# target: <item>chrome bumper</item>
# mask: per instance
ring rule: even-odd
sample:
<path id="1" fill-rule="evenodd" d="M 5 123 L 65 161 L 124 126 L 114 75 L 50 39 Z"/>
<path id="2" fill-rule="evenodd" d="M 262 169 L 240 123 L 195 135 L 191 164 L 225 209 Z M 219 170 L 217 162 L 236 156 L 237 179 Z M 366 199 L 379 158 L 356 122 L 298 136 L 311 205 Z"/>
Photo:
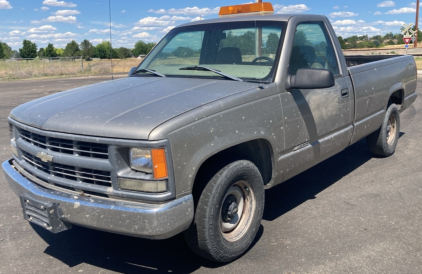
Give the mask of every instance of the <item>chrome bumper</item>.
<path id="1" fill-rule="evenodd" d="M 30 197 L 38 201 L 54 203 L 58 205 L 58 216 L 63 222 L 115 233 L 151 239 L 164 239 L 175 235 L 187 229 L 193 219 L 193 198 L 191 194 L 178 199 L 162 204 L 148 204 L 110 199 L 105 199 L 75 195 L 65 193 L 40 187 L 23 176 L 12 166 L 11 161 L 5 161 L 2 165 L 7 182 L 17 196 L 22 197 Z"/>

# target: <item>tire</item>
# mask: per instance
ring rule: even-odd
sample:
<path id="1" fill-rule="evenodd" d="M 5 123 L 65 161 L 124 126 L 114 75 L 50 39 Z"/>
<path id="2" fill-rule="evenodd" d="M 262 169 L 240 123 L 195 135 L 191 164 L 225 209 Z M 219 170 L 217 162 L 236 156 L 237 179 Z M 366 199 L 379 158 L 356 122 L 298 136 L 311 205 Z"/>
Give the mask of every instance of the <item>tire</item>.
<path id="1" fill-rule="evenodd" d="M 387 109 L 381 128 L 371 134 L 367 136 L 367 143 L 368 147 L 372 154 L 376 156 L 387 157 L 392 155 L 395 151 L 399 137 L 400 129 L 400 115 L 397 106 L 394 104 L 390 104 Z"/>
<path id="2" fill-rule="evenodd" d="M 223 263 L 232 261 L 238 258 L 245 253 L 253 241 L 260 227 L 264 206 L 265 193 L 262 176 L 256 166 L 251 162 L 244 160 L 240 160 L 227 165 L 214 175 L 202 191 L 196 209 L 194 221 L 188 230 L 184 232 L 186 242 L 193 251 L 204 258 L 217 262 Z"/>

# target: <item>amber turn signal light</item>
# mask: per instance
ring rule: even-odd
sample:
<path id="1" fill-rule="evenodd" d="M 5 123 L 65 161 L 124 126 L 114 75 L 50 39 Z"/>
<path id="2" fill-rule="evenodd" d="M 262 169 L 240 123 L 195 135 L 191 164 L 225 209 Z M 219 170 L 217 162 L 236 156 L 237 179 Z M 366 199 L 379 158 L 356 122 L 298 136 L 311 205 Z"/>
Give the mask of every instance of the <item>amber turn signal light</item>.
<path id="1" fill-rule="evenodd" d="M 272 14 L 274 11 L 272 4 L 267 2 L 263 2 L 265 3 L 256 3 L 237 5 L 221 7 L 219 15 L 220 17 L 229 15 L 250 14 Z"/>
<path id="2" fill-rule="evenodd" d="M 168 173 L 166 159 L 165 151 L 164 147 L 159 149 L 152 149 L 151 151 L 152 157 L 153 169 L 154 179 L 161 179 L 166 178 L 168 177 Z"/>

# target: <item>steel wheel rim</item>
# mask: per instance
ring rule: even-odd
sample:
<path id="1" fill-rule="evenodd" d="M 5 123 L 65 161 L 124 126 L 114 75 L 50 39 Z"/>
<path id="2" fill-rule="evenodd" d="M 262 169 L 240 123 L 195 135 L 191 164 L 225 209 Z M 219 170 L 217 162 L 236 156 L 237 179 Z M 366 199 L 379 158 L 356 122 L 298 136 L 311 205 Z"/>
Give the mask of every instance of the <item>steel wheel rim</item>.
<path id="1" fill-rule="evenodd" d="M 387 125 L 387 143 L 391 146 L 394 142 L 396 138 L 397 124 L 397 123 L 396 119 L 394 115 L 390 115 Z"/>
<path id="2" fill-rule="evenodd" d="M 252 222 L 255 213 L 256 207 L 256 202 L 253 190 L 249 182 L 245 181 L 239 181 L 235 183 L 227 190 L 223 200 L 220 206 L 220 230 L 223 237 L 228 241 L 232 242 L 236 241 L 242 237 L 248 230 Z M 232 217 L 230 221 L 227 220 L 227 202 L 233 201 L 234 199 L 237 206 L 236 214 L 229 215 Z M 233 206 L 233 203 L 229 204 Z"/>

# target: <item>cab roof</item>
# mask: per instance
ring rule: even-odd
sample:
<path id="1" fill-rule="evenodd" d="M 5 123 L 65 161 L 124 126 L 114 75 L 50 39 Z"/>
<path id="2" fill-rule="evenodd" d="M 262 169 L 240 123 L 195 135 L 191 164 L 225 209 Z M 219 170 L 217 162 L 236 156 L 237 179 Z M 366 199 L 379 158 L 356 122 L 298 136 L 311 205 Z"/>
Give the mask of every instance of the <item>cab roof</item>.
<path id="1" fill-rule="evenodd" d="M 320 15 L 304 14 L 299 14 L 301 15 L 295 14 L 267 14 L 265 15 L 244 15 L 226 16 L 218 18 L 213 19 L 209 19 L 192 22 L 183 24 L 176 27 L 176 28 L 189 26 L 206 24 L 219 23 L 232 22 L 253 21 L 282 21 L 287 22 L 293 17 L 303 17 L 304 21 L 310 21 L 319 20 L 324 21 L 325 16 Z"/>

